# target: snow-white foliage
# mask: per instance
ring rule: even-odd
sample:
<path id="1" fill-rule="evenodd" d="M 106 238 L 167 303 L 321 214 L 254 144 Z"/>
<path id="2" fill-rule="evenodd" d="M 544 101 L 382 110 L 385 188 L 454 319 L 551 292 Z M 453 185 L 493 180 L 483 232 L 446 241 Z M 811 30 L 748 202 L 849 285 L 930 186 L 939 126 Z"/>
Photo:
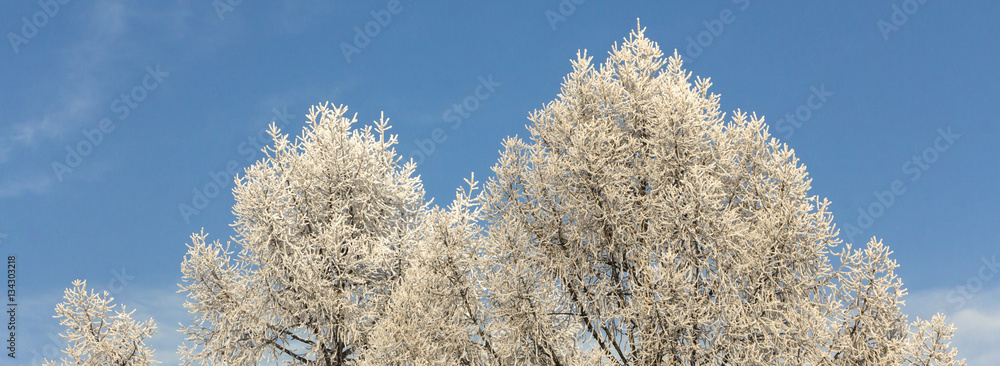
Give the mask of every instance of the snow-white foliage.
<path id="1" fill-rule="evenodd" d="M 957 350 L 949 347 L 948 341 L 952 336 L 954 329 L 950 324 L 945 324 L 943 315 L 935 315 L 931 322 L 921 320 L 908 324 L 906 315 L 902 313 L 900 307 L 904 305 L 902 298 L 907 293 L 900 278 L 894 273 L 899 264 L 889 258 L 891 250 L 873 237 L 864 250 L 851 251 L 851 244 L 846 245 L 839 254 L 843 268 L 838 272 L 839 286 L 836 293 L 840 304 L 833 321 L 836 331 L 830 344 L 834 365 L 962 365 L 965 361 L 955 360 Z"/>
<path id="2" fill-rule="evenodd" d="M 831 348 L 836 360 L 843 360 L 843 364 L 888 365 L 901 364 L 907 346 L 905 337 L 906 315 L 901 312 L 900 308 L 903 304 L 902 298 L 906 293 L 901 280 L 893 272 L 899 266 L 889 258 L 889 248 L 873 238 L 865 250 L 851 251 L 851 245 L 847 244 L 840 254 L 840 260 L 844 267 L 839 277 L 840 283 L 838 294 L 840 302 L 847 305 L 840 314 L 840 323 Z"/>
<path id="3" fill-rule="evenodd" d="M 453 202 L 447 210 L 435 208 L 429 211 L 418 228 L 420 244 L 408 253 L 407 260 L 408 265 L 403 279 L 393 293 L 389 310 L 379 322 L 372 343 L 372 351 L 364 364 L 383 365 L 455 365 L 488 364 L 495 355 L 487 329 L 489 312 L 481 301 L 486 288 L 482 283 L 483 243 L 479 226 L 475 224 L 479 217 L 479 211 L 475 208 L 476 200 L 472 195 L 478 184 L 474 179 L 468 179 L 469 189 L 459 189 Z"/>
<path id="4" fill-rule="evenodd" d="M 185 305 L 194 316 L 193 323 L 181 328 L 189 343 L 179 349 L 186 364 L 249 365 L 286 358 L 297 364 L 345 365 L 368 347 L 374 324 L 386 314 L 388 296 L 404 267 L 404 250 L 410 245 L 419 214 L 424 210 L 423 190 L 418 178 L 411 176 L 415 167 L 411 162 L 400 168 L 393 146 L 397 139 L 384 133 L 390 128 L 384 118 L 375 124 L 377 134 L 372 134 L 372 125 L 356 131 L 349 128 L 357 120 L 344 117 L 346 107 L 313 106 L 302 134 L 293 143 L 272 124 L 273 147 L 265 148 L 266 157 L 251 167 L 236 181 L 234 215 L 238 255 L 226 244 L 205 242 L 205 234 L 194 234 L 182 267 L 184 283 L 180 288 L 189 298 Z"/>
<path id="5" fill-rule="evenodd" d="M 233 248 L 195 233 L 182 267 L 192 324 L 182 327 L 189 343 L 180 349 L 186 364 L 247 365 L 278 361 L 307 365 L 772 365 L 963 365 L 947 342 L 955 329 L 940 316 L 910 324 L 900 310 L 905 292 L 887 247 L 874 238 L 863 251 L 841 246 L 827 200 L 809 195 L 810 178 L 790 148 L 771 137 L 762 118 L 737 111 L 727 120 L 707 79 L 692 80 L 676 53 L 667 59 L 639 28 L 596 67 L 585 51 L 579 54 L 556 99 L 530 115 L 531 141 L 509 138 L 483 192 L 471 178 L 446 210 L 428 206 L 412 162 L 399 166 L 385 119 L 360 130 L 351 130 L 345 107 L 314 106 L 302 135 L 292 142 L 272 125 L 273 147 L 237 181 Z"/>
<path id="6" fill-rule="evenodd" d="M 577 56 L 557 98 L 530 115 L 531 142 L 509 138 L 483 199 L 493 268 L 487 302 L 495 313 L 493 345 L 503 358 L 549 365 L 586 364 L 598 359 L 604 364 L 834 364 L 838 365 L 893 364 L 930 357 L 947 365 L 955 355 L 945 351 L 949 328 L 922 324 L 921 334 L 913 335 L 898 310 L 904 291 L 880 242 L 873 242 L 867 251 L 842 255 L 844 266 L 836 270 L 829 262 L 839 241 L 826 200 L 808 195 L 811 180 L 791 149 L 770 136 L 762 119 L 737 111 L 727 122 L 707 79 L 691 80 L 678 55 L 668 58 L 638 29 L 619 47 L 615 45 L 606 63 L 595 67 L 585 51 Z"/>
<path id="7" fill-rule="evenodd" d="M 60 334 L 68 343 L 67 349 L 63 351 L 68 357 L 56 362 L 47 359 L 43 365 L 49 366 L 64 365 L 111 365 L 144 366 L 160 362 L 152 360 L 154 350 L 144 344 L 144 340 L 156 333 L 156 326 L 152 318 L 144 322 L 136 322 L 131 317 L 135 310 L 127 311 L 124 305 L 119 310 L 115 310 L 116 305 L 111 302 L 115 299 L 105 291 L 101 296 L 93 291 L 88 294 L 85 281 L 75 280 L 72 289 L 67 288 L 64 293 L 65 302 L 57 304 L 55 318 L 62 318 L 60 324 L 67 327 L 66 334 Z M 109 315 L 113 310 L 115 315 Z"/>
<path id="8" fill-rule="evenodd" d="M 956 362 L 957 349 L 950 347 L 950 339 L 954 336 L 955 327 L 951 324 L 945 322 L 945 316 L 941 314 L 935 314 L 930 321 L 922 320 L 918 317 L 912 326 L 916 328 L 916 333 L 910 333 L 910 348 L 907 353 L 906 360 L 910 365 L 940 365 L 944 366 L 965 365 L 964 359 Z"/>

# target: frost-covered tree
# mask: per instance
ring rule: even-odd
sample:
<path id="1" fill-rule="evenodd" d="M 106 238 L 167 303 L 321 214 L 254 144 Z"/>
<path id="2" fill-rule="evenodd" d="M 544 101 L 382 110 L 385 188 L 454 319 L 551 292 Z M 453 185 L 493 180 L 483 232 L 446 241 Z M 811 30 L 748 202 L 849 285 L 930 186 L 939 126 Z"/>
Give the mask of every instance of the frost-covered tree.
<path id="1" fill-rule="evenodd" d="M 935 314 L 930 321 L 922 320 L 918 317 L 911 327 L 917 331 L 909 334 L 909 348 L 906 353 L 905 361 L 912 365 L 939 365 L 944 366 L 965 365 L 964 359 L 957 360 L 957 349 L 950 346 L 949 340 L 953 337 L 955 329 L 953 325 L 945 322 L 945 316 L 941 314 Z"/>
<path id="2" fill-rule="evenodd" d="M 345 118 L 346 106 L 331 108 L 324 104 L 311 109 L 303 132 L 293 143 L 272 124 L 273 146 L 265 148 L 266 157 L 246 170 L 234 187 L 235 241 L 238 255 L 229 244 L 207 243 L 203 233 L 194 234 L 182 267 L 184 283 L 180 289 L 189 297 L 185 305 L 194 316 L 193 322 L 181 329 L 189 342 L 179 349 L 186 364 L 249 365 L 283 359 L 299 365 L 350 365 L 368 350 L 375 324 L 387 315 L 389 295 L 405 267 L 404 254 L 413 239 L 419 216 L 426 210 L 420 180 L 412 176 L 415 166 L 411 163 L 401 166 L 393 148 L 397 137 L 385 134 L 389 127 L 386 118 L 364 129 L 350 129 L 356 118 Z"/>
<path id="3" fill-rule="evenodd" d="M 68 328 L 65 334 L 60 334 L 68 343 L 67 349 L 63 351 L 69 358 L 62 358 L 58 363 L 47 359 L 43 365 L 49 366 L 66 365 L 90 365 L 94 366 L 105 365 L 144 366 L 160 362 L 152 360 L 154 351 L 143 342 L 156 333 L 156 325 L 152 318 L 144 322 L 137 322 L 131 318 L 135 310 L 127 311 L 124 305 L 119 310 L 115 310 L 114 298 L 105 291 L 100 295 L 92 290 L 87 292 L 86 281 L 75 280 L 72 289 L 67 288 L 64 293 L 65 301 L 57 305 L 55 318 L 62 318 L 60 324 Z"/>
<path id="4" fill-rule="evenodd" d="M 837 269 L 830 264 L 840 243 L 827 200 L 809 195 L 810 179 L 791 149 L 770 136 L 762 118 L 737 111 L 728 119 L 719 111 L 719 96 L 709 93 L 710 80 L 698 78 L 692 83 L 677 54 L 665 59 L 658 47 L 637 29 L 619 48 L 616 44 L 605 64 L 595 66 L 585 52 L 579 54 L 556 99 L 530 115 L 531 142 L 510 137 L 486 189 L 483 205 L 488 224 L 489 283 L 485 301 L 491 314 L 490 335 L 500 359 L 543 365 L 594 364 L 810 364 L 814 365 L 925 364 L 928 359 L 951 365 L 955 354 L 945 343 L 952 330 L 938 317 L 934 323 L 917 323 L 914 334 L 899 310 L 905 292 L 882 243 L 873 241 L 864 252 L 843 251 Z"/>
<path id="5" fill-rule="evenodd" d="M 872 238 L 865 249 L 852 251 L 849 243 L 839 254 L 842 269 L 838 273 L 839 284 L 836 294 L 840 306 L 832 319 L 836 332 L 829 344 L 832 355 L 832 365 L 963 365 L 964 360 L 956 360 L 957 350 L 950 347 L 948 341 L 952 336 L 954 329 L 950 324 L 945 324 L 943 315 L 934 316 L 931 322 L 918 320 L 907 324 L 907 315 L 900 311 L 906 291 L 901 279 L 894 273 L 899 264 L 889 258 L 891 251 L 879 240 Z"/>
<path id="6" fill-rule="evenodd" d="M 846 305 L 840 315 L 840 325 L 831 347 L 837 364 L 852 365 L 874 365 L 901 364 L 904 354 L 907 350 L 906 315 L 901 312 L 902 298 L 906 293 L 901 280 L 893 272 L 898 266 L 893 260 L 889 259 L 890 249 L 873 238 L 865 250 L 851 251 L 851 245 L 847 244 L 839 256 L 844 269 L 841 273 L 838 295 L 841 303 Z"/>

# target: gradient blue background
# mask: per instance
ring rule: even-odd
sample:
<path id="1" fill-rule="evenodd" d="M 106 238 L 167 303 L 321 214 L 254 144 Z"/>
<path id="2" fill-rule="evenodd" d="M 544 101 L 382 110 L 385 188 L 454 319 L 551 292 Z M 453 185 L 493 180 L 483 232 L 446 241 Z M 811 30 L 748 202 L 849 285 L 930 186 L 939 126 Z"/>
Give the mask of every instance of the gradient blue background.
<path id="1" fill-rule="evenodd" d="M 176 290 L 188 235 L 201 229 L 224 241 L 231 233 L 231 183 L 198 214 L 185 219 L 178 210 L 233 160 L 240 170 L 262 156 L 246 144 L 275 119 L 274 109 L 295 115 L 283 130 L 297 136 L 309 106 L 322 101 L 348 105 L 363 126 L 384 111 L 400 141 L 396 150 L 408 159 L 439 127 L 446 137 L 418 167 L 429 197 L 444 206 L 471 171 L 482 181 L 489 177 L 504 136 L 526 136 L 527 113 L 554 99 L 578 49 L 586 49 L 598 62 L 642 20 L 647 35 L 669 54 L 676 48 L 696 76 L 711 77 L 725 112 L 740 109 L 765 116 L 773 134 L 793 147 L 813 178 L 813 194 L 830 199 L 838 226 L 857 225 L 859 207 L 866 209 L 897 179 L 907 188 L 855 241 L 860 246 L 872 235 L 884 239 L 900 264 L 898 272 L 911 292 L 908 311 L 923 318 L 937 311 L 947 312 L 960 327 L 956 342 L 970 362 L 1000 359 L 1000 281 L 985 264 L 1000 252 L 997 237 L 1000 175 L 997 171 L 1000 80 L 1000 3 L 926 1 L 887 35 L 879 29 L 905 1 L 875 1 L 862 4 L 739 1 L 608 2 L 593 0 L 562 9 L 566 15 L 552 26 L 551 14 L 560 14 L 560 1 L 447 4 L 402 0 L 400 11 L 348 62 L 340 45 L 354 43 L 355 27 L 363 28 L 389 1 L 339 2 L 310 1 L 244 2 L 221 16 L 209 1 L 139 2 L 104 0 L 66 2 L 27 43 L 11 46 L 11 35 L 21 35 L 23 22 L 44 9 L 35 0 L 0 4 L 0 27 L 6 41 L 0 51 L 0 254 L 18 256 L 18 360 L 3 357 L 0 364 L 31 364 L 65 346 L 50 336 L 65 331 L 51 315 L 72 280 L 85 278 L 93 289 L 112 291 L 117 300 L 157 319 L 161 333 L 151 340 L 164 364 L 176 364 L 177 323 L 188 320 Z M 72 172 L 58 180 L 51 163 L 66 161 L 66 146 L 75 146 L 107 116 L 116 126 Z M 147 68 L 158 66 L 170 74 L 122 121 L 112 107 L 116 98 L 141 84 Z M 916 181 L 902 170 L 905 163 L 934 145 L 940 127 L 961 135 Z M 473 94 L 481 76 L 501 83 L 457 129 L 443 114 Z M 813 86 L 834 93 L 795 130 L 778 130 L 777 121 L 806 104 Z M 728 9 L 733 15 L 716 36 L 707 27 Z M 712 41 L 696 53 L 688 46 L 699 38 Z M 957 286 L 979 287 L 956 301 Z"/>

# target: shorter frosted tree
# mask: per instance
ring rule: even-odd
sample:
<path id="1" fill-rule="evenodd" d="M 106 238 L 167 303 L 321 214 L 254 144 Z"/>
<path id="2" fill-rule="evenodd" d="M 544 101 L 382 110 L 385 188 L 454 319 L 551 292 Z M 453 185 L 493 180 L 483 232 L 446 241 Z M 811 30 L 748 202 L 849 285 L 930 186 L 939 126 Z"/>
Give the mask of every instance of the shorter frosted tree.
<path id="1" fill-rule="evenodd" d="M 126 311 L 124 304 L 114 315 L 109 315 L 116 306 L 107 292 L 100 296 L 92 290 L 88 295 L 86 288 L 86 281 L 75 280 L 72 289 L 66 289 L 64 297 L 66 301 L 57 305 L 55 318 L 63 318 L 59 323 L 67 328 L 66 334 L 59 334 L 70 343 L 64 352 L 69 358 L 62 358 L 59 363 L 49 360 L 43 364 L 47 366 L 66 365 L 127 365 L 132 366 L 149 365 L 160 362 L 152 360 L 154 350 L 144 344 L 144 340 L 156 333 L 156 326 L 152 318 L 144 322 L 137 322 L 131 318 L 135 310 Z"/>
<path id="2" fill-rule="evenodd" d="M 842 267 L 838 274 L 839 285 L 835 294 L 842 305 L 835 313 L 834 321 L 837 326 L 829 348 L 833 352 L 832 363 L 838 365 L 940 365 L 944 366 L 965 365 L 964 360 L 957 359 L 957 349 L 950 347 L 949 341 L 954 331 L 953 325 L 946 323 L 944 315 L 937 313 L 930 322 L 917 318 L 917 322 L 907 323 L 908 316 L 900 309 L 905 303 L 903 299 L 907 292 L 902 281 L 894 272 L 899 265 L 889 257 L 893 252 L 879 240 L 872 238 L 864 250 L 852 250 L 852 244 L 847 244 L 839 254 Z"/>
<path id="3" fill-rule="evenodd" d="M 302 134 L 293 140 L 271 125 L 273 144 L 265 149 L 266 157 L 249 168 L 236 182 L 235 193 L 234 252 L 228 243 L 206 242 L 204 233 L 192 235 L 192 242 L 182 265 L 183 281 L 180 290 L 188 296 L 185 306 L 193 316 L 192 322 L 181 329 L 188 342 L 180 350 L 184 364 L 243 365 L 259 364 L 284 359 L 298 365 L 353 365 L 370 347 L 370 335 L 378 319 L 384 318 L 389 298 L 404 266 L 404 254 L 413 239 L 412 234 L 425 208 L 422 185 L 414 174 L 415 164 L 401 165 L 393 147 L 397 137 L 385 133 L 390 127 L 386 118 L 361 129 L 351 129 L 357 118 L 346 118 L 347 107 L 313 106 Z"/>
<path id="4" fill-rule="evenodd" d="M 910 349 L 907 355 L 906 361 L 913 365 L 940 365 L 944 366 L 965 365 L 964 359 L 957 360 L 957 349 L 950 346 L 949 340 L 953 337 L 955 329 L 954 324 L 946 323 L 944 315 L 939 313 L 933 316 L 930 321 L 918 319 L 912 324 L 916 329 L 916 333 L 911 335 L 911 341 L 908 345 Z"/>

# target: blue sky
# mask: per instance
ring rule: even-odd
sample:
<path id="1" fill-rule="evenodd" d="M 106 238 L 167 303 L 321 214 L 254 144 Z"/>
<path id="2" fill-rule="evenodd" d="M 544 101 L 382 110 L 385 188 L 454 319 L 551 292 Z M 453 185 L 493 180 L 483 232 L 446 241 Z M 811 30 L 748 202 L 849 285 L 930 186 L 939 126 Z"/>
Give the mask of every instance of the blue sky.
<path id="1" fill-rule="evenodd" d="M 144 3 L 109 0 L 60 2 L 6 2 L 0 6 L 0 26 L 6 41 L 0 55 L 0 251 L 17 257 L 18 343 L 17 364 L 28 364 L 65 346 L 53 335 L 63 330 L 52 316 L 65 288 L 78 278 L 159 322 L 161 332 L 151 341 L 165 365 L 176 363 L 177 323 L 188 320 L 175 291 L 189 235 L 202 229 L 223 241 L 231 234 L 231 175 L 260 158 L 258 137 L 272 121 L 298 135 L 309 106 L 322 101 L 348 105 L 362 126 L 385 113 L 399 137 L 398 153 L 416 159 L 428 196 L 445 205 L 471 171 L 484 181 L 506 135 L 526 136 L 527 113 L 554 99 L 578 49 L 587 49 L 597 62 L 641 20 L 647 35 L 667 53 L 677 49 L 694 75 L 711 77 L 725 112 L 740 109 L 764 115 L 773 135 L 792 146 L 813 177 L 813 194 L 829 198 L 843 239 L 862 245 L 874 234 L 891 247 L 909 293 L 908 310 L 922 318 L 942 310 L 960 327 L 956 341 L 963 356 L 983 361 L 1000 358 L 1000 278 L 993 263 L 1000 250 L 997 236 L 1000 176 L 997 170 L 1000 104 L 1000 2 L 889 1 L 774 4 L 752 0 L 648 2 L 555 1 L 443 4 L 413 0 L 346 2 L 298 1 L 257 2 L 187 1 Z"/>

